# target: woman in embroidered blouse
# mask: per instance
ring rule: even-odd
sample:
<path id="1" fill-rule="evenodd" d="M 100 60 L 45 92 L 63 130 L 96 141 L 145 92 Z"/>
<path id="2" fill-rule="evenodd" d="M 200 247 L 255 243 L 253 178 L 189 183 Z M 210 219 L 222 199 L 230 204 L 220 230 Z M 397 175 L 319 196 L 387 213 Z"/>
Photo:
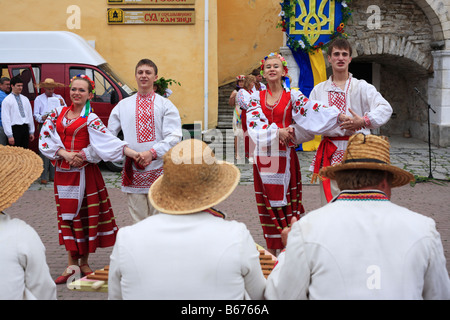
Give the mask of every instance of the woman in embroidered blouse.
<path id="1" fill-rule="evenodd" d="M 78 75 L 72 79 L 70 89 L 71 107 L 57 107 L 44 123 L 40 135 L 39 150 L 52 161 L 56 168 L 54 184 L 55 198 L 57 206 L 59 239 L 60 245 L 64 244 L 68 254 L 68 267 L 61 276 L 54 281 L 58 284 L 65 283 L 69 277 L 76 272 L 78 265 L 83 275 L 93 273 L 88 263 L 89 254 L 95 252 L 97 247 L 106 247 L 113 246 L 118 229 L 103 178 L 97 164 L 100 160 L 111 161 L 117 161 L 125 155 L 139 160 L 139 154 L 127 147 L 127 143 L 114 136 L 110 133 L 96 114 L 91 111 L 89 100 L 92 96 L 95 86 L 94 82 L 84 75 Z"/>
<path id="2" fill-rule="evenodd" d="M 292 217 L 298 218 L 305 211 L 302 202 L 302 192 L 301 175 L 299 162 L 295 149 L 295 145 L 310 140 L 323 131 L 339 126 L 339 122 L 343 121 L 348 118 L 335 107 L 328 107 L 318 102 L 311 101 L 299 91 L 291 90 L 283 85 L 283 80 L 288 74 L 287 62 L 281 55 L 273 53 L 261 60 L 261 72 L 267 82 L 267 89 L 255 93 L 241 101 L 242 106 L 246 111 L 246 118 L 248 133 L 255 144 L 253 169 L 254 175 L 254 186 L 258 211 L 268 251 L 274 254 L 283 247 L 281 240 L 281 232 L 283 228 L 289 227 Z"/>

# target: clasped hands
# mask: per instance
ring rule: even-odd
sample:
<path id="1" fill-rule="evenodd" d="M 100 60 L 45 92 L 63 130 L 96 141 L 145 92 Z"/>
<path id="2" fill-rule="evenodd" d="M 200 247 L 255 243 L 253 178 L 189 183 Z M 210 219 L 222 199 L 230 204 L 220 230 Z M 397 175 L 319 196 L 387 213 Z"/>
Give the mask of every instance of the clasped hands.
<path id="1" fill-rule="evenodd" d="M 153 160 L 153 155 L 151 151 L 136 152 L 136 151 L 126 146 L 124 149 L 124 154 L 134 160 L 139 164 L 144 167 L 148 166 Z M 77 167 L 81 167 L 85 161 L 83 157 L 81 152 L 72 152 L 62 149 L 58 150 L 58 154 L 62 157 L 68 162 L 70 166 Z"/>
<path id="2" fill-rule="evenodd" d="M 340 127 L 343 130 L 356 131 L 362 128 L 365 124 L 364 118 L 355 113 L 352 109 L 348 108 L 349 112 L 351 113 L 352 117 L 349 116 L 342 113 L 341 113 L 339 117 L 339 121 L 341 122 Z"/>
<path id="3" fill-rule="evenodd" d="M 355 113 L 352 109 L 349 108 L 349 112 L 350 112 L 352 116 L 347 115 L 342 112 L 339 116 L 340 128 L 343 130 L 353 131 L 353 132 L 358 130 L 364 126 L 365 124 L 364 118 Z M 294 142 L 295 140 L 295 129 L 292 127 L 288 127 L 284 128 L 279 128 L 279 139 L 281 143 L 287 146 L 291 141 Z"/>

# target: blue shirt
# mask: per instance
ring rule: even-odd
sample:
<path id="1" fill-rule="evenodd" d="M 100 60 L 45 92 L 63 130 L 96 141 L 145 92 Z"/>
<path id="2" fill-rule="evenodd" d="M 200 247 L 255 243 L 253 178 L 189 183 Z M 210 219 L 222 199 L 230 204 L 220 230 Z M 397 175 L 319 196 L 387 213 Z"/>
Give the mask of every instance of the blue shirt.
<path id="1" fill-rule="evenodd" d="M 0 127 L 2 127 L 1 116 L 1 106 L 2 102 L 7 95 L 4 91 L 0 90 Z"/>

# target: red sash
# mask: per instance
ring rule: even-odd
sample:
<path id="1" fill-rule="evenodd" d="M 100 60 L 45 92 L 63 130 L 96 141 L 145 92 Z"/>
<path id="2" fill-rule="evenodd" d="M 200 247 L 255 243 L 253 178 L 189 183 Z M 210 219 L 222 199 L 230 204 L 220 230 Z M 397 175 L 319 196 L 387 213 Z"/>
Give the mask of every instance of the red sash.
<path id="1" fill-rule="evenodd" d="M 337 137 L 324 137 L 319 145 L 316 155 L 315 164 L 312 178 L 311 182 L 314 183 L 319 177 L 322 181 L 325 195 L 328 202 L 332 201 L 332 196 L 330 184 L 330 180 L 319 176 L 319 172 L 321 168 L 326 167 L 331 165 L 331 159 L 334 153 L 337 149 L 336 145 L 331 141 L 348 141 L 349 136 L 341 136 Z"/>

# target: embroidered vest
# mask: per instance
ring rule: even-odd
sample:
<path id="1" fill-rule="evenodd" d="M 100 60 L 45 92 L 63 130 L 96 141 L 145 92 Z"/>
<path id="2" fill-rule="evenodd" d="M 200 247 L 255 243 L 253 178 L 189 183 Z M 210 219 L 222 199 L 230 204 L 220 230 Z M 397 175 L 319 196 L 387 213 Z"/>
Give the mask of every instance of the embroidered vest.
<path id="1" fill-rule="evenodd" d="M 70 107 L 64 107 L 61 112 L 57 119 L 56 124 L 56 130 L 59 136 L 63 143 L 66 150 L 70 152 L 78 152 L 89 145 L 89 135 L 87 127 L 87 117 L 79 117 L 67 126 L 64 127 L 63 120 L 67 113 L 70 109 Z M 64 160 L 57 161 L 57 165 L 62 168 L 70 168 L 70 165 Z M 88 164 L 86 162 L 84 165 Z"/>
<path id="2" fill-rule="evenodd" d="M 265 90 L 260 92 L 260 99 L 262 110 L 270 123 L 276 123 L 279 128 L 284 128 L 289 126 L 292 122 L 292 105 L 290 101 L 290 92 L 283 91 L 281 98 L 277 105 L 272 108 L 266 105 L 266 97 L 267 91 Z"/>

